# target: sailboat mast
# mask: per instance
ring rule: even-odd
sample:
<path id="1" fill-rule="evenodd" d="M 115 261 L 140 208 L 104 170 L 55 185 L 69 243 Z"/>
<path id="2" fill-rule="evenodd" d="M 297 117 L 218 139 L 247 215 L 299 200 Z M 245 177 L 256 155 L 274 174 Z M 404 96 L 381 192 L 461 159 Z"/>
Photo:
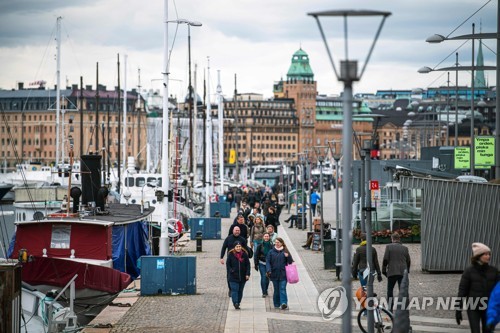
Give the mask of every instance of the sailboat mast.
<path id="1" fill-rule="evenodd" d="M 83 93 L 83 78 L 84 77 L 80 76 L 80 139 L 79 154 L 82 155 L 83 155 L 83 100 L 84 102 Z"/>
<path id="2" fill-rule="evenodd" d="M 117 138 L 118 136 L 117 143 L 118 148 L 117 155 L 117 179 L 117 192 L 121 194 L 121 163 L 120 159 L 121 151 L 121 120 L 120 97 L 121 92 L 120 83 L 120 66 L 119 53 L 117 56 L 117 66 L 118 72 L 117 70 L 118 80 L 117 99 L 118 121 L 118 129 Z"/>
<path id="3" fill-rule="evenodd" d="M 238 121 L 237 96 L 237 76 L 235 72 L 234 79 L 235 84 L 234 97 L 234 104 L 235 126 L 235 134 L 236 138 L 235 153 L 236 157 L 235 174 L 235 180 L 239 182 L 239 125 Z"/>
<path id="4" fill-rule="evenodd" d="M 98 135 L 99 129 L 99 65 L 97 61 L 96 64 L 96 92 L 95 97 L 96 105 L 95 126 L 95 150 L 96 154 L 99 154 L 99 133 Z"/>
<path id="5" fill-rule="evenodd" d="M 198 116 L 197 101 L 198 103 L 197 96 L 197 65 L 195 62 L 194 69 L 194 90 L 193 94 L 194 98 L 193 111 L 194 133 L 192 137 L 194 149 L 194 153 L 191 160 L 193 168 L 192 169 L 192 184 L 196 183 L 197 175 L 197 170 L 198 152 L 197 148 L 198 144 Z"/>
<path id="6" fill-rule="evenodd" d="M 56 168 L 59 164 L 60 160 L 60 145 L 61 147 L 60 139 L 61 135 L 60 126 L 60 107 L 61 109 L 60 100 L 60 68 L 61 46 L 61 23 L 62 17 L 57 17 L 57 30 L 56 34 L 57 46 L 57 54 L 56 59 L 57 65 L 56 76 L 57 80 L 56 93 Z"/>
<path id="7" fill-rule="evenodd" d="M 223 101 L 222 90 L 220 80 L 220 70 L 218 70 L 218 83 L 217 87 L 218 109 L 218 133 L 219 139 L 218 137 L 219 147 L 219 166 L 220 188 L 220 195 L 224 195 L 224 152 L 223 120 Z"/>
<path id="8" fill-rule="evenodd" d="M 212 188 L 212 180 L 211 176 L 212 164 L 212 124 L 211 113 L 210 90 L 210 60 L 208 56 L 207 59 L 208 63 L 207 70 L 207 89 L 206 124 L 206 136 L 205 140 L 206 148 L 206 180 L 207 180 L 205 188 L 206 189 L 205 212 L 206 216 L 210 216 L 210 196 L 212 193 L 211 186 Z"/>
<path id="9" fill-rule="evenodd" d="M 138 116 L 138 134 L 137 136 L 138 140 L 137 148 L 138 146 L 137 163 L 140 167 L 141 165 L 142 150 L 141 147 L 141 113 L 142 109 L 141 100 L 141 83 L 140 68 L 138 68 L 138 84 L 137 89 L 138 87 L 137 100 L 137 108 L 136 112 Z"/>
<path id="10" fill-rule="evenodd" d="M 122 151 L 123 157 L 123 162 L 124 178 L 126 177 L 127 163 L 126 164 L 127 159 L 127 155 L 128 151 L 127 146 L 127 94 L 127 54 L 125 54 L 124 57 L 124 64 L 123 68 L 124 72 L 124 84 L 123 91 L 124 89 L 123 98 L 123 153 Z"/>
<path id="11" fill-rule="evenodd" d="M 163 117 L 162 140 L 162 165 L 161 169 L 162 175 L 162 186 L 164 194 L 164 201 L 161 207 L 161 232 L 159 246 L 160 256 L 164 256 L 169 254 L 169 250 L 168 227 L 167 223 L 168 219 L 168 210 L 169 172 L 169 158 L 168 154 L 169 136 L 169 125 L 168 92 L 168 88 L 169 82 L 168 78 L 169 72 L 168 45 L 168 0 L 164 0 L 164 15 L 163 19 L 164 27 L 164 43 L 163 66 L 162 74 L 163 78 Z"/>

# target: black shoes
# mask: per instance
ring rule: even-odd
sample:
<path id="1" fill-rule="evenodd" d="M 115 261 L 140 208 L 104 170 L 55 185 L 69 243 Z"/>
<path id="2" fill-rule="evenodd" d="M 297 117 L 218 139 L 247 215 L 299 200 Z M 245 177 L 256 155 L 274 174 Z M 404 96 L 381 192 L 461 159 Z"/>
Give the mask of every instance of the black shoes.
<path id="1" fill-rule="evenodd" d="M 288 308 L 289 307 L 285 304 L 281 304 L 281 309 L 284 310 Z"/>
<path id="2" fill-rule="evenodd" d="M 305 249 L 309 249 L 310 247 L 306 245 L 301 246 Z"/>
<path id="3" fill-rule="evenodd" d="M 268 296 L 268 294 L 267 293 L 263 293 L 262 296 L 262 298 L 264 298 Z"/>
<path id="4" fill-rule="evenodd" d="M 289 228 L 293 228 L 293 226 L 289 226 L 291 227 L 287 227 Z"/>
<path id="5" fill-rule="evenodd" d="M 238 303 L 234 303 L 234 308 L 238 310 L 240 309 L 240 304 Z"/>

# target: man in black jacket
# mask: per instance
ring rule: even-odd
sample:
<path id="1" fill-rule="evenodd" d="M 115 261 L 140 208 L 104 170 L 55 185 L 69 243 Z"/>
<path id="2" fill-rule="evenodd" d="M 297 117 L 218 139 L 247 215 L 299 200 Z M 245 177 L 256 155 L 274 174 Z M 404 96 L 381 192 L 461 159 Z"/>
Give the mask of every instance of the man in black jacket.
<path id="1" fill-rule="evenodd" d="M 397 282 L 399 289 L 404 273 L 405 268 L 410 273 L 410 267 L 411 261 L 407 247 L 401 244 L 399 233 L 393 233 L 391 237 L 392 243 L 386 246 L 383 260 L 382 273 L 388 278 L 387 287 L 387 296 L 389 304 L 389 310 L 392 311 L 393 299 L 393 290 Z"/>
<path id="2" fill-rule="evenodd" d="M 220 263 L 224 266 L 224 258 L 225 254 L 234 248 L 236 242 L 238 242 L 246 246 L 246 239 L 241 236 L 240 233 L 240 228 L 239 226 L 235 226 L 232 231 L 232 234 L 231 234 L 227 237 L 226 238 L 221 249 L 220 259 Z"/>
<path id="3" fill-rule="evenodd" d="M 232 235 L 233 233 L 234 228 L 239 227 L 240 231 L 238 235 L 245 239 L 245 241 L 241 243 L 247 245 L 247 241 L 249 234 L 249 232 L 247 224 L 245 222 L 245 218 L 243 214 L 239 213 L 236 219 L 230 227 L 228 235 Z"/>

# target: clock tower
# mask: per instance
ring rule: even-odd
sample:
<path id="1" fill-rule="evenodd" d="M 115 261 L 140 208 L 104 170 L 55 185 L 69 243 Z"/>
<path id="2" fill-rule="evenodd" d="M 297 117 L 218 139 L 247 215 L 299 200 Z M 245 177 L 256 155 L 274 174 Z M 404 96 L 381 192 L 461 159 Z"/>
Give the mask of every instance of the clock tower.
<path id="1" fill-rule="evenodd" d="M 314 75 L 310 66 L 308 54 L 300 48 L 300 49 L 293 54 L 291 64 L 288 71 L 286 81 L 280 80 L 274 87 L 274 94 L 275 98 L 289 98 L 294 99 L 297 112 L 299 130 L 298 141 L 298 152 L 303 152 L 306 150 L 313 151 L 313 146 L 318 145 L 315 141 L 315 128 L 317 84 L 314 80 Z M 310 154 L 310 157 L 315 156 Z"/>

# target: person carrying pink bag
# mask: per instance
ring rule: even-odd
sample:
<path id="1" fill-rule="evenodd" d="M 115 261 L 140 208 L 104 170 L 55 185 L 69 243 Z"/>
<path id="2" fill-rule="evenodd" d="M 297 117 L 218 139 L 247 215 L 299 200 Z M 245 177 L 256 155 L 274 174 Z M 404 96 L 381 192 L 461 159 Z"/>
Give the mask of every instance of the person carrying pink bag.
<path id="1" fill-rule="evenodd" d="M 276 238 L 274 247 L 268 252 L 266 259 L 266 274 L 272 282 L 274 291 L 273 296 L 273 304 L 276 309 L 280 308 L 283 310 L 288 309 L 288 301 L 286 289 L 287 283 L 286 266 L 292 264 L 294 261 L 282 238 Z"/>

